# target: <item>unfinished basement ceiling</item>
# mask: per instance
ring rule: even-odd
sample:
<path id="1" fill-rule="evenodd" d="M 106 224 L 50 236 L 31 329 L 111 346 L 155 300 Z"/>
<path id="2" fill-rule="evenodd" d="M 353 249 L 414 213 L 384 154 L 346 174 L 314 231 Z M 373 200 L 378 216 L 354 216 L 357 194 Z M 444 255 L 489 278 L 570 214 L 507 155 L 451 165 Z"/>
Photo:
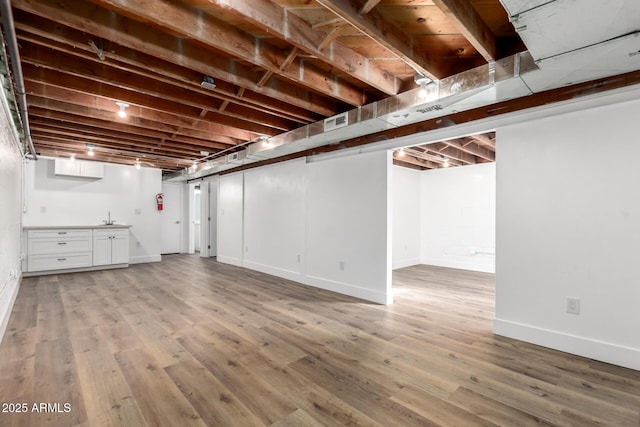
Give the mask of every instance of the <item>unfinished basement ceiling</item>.
<path id="1" fill-rule="evenodd" d="M 495 131 L 453 139 L 444 140 L 436 142 L 398 149 L 393 152 L 393 164 L 413 169 L 424 170 L 446 168 L 495 162 Z"/>
<path id="2" fill-rule="evenodd" d="M 144 165 L 162 168 L 167 172 L 183 170 L 204 157 L 232 152 L 264 136 L 274 136 L 415 88 L 414 77 L 418 72 L 438 80 L 476 67 L 525 49 L 499 0 L 466 1 L 460 0 L 187 0 L 179 1 L 153 0 L 13 0 L 12 5 L 28 99 L 32 139 L 39 155 L 84 158 L 132 165 L 138 158 Z M 127 102 L 126 118 L 119 117 L 116 102 Z M 95 144 L 95 157 L 88 157 L 86 144 Z M 215 86 L 202 87 L 203 78 L 211 77 Z"/>

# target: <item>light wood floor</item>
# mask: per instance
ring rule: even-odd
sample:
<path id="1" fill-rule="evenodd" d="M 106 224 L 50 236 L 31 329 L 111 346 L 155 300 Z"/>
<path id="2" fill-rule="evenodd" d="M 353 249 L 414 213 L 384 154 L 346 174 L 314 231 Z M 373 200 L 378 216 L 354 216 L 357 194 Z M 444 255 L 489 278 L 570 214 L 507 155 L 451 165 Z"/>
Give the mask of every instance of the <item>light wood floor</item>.
<path id="1" fill-rule="evenodd" d="M 195 256 L 179 255 L 164 257 L 163 263 L 136 265 L 126 269 L 24 279 L 0 352 L 0 403 L 27 404 L 28 413 L 0 413 L 0 425 L 121 426 L 315 426 L 358 425 L 371 426 L 576 425 L 640 426 L 640 373 L 495 336 L 491 332 L 494 296 L 492 275 L 421 266 L 394 272 L 395 304 L 385 308 Z M 33 413 L 33 403 L 59 404 L 60 413 Z"/>

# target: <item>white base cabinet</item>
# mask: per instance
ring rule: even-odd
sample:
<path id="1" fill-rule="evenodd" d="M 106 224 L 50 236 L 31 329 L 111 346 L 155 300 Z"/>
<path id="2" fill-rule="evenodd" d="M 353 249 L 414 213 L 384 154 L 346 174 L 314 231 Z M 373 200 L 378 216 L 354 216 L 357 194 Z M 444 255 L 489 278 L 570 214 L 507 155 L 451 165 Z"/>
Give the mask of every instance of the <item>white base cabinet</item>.
<path id="1" fill-rule="evenodd" d="M 87 270 L 93 270 L 106 268 L 125 267 L 129 265 L 129 226 L 98 226 L 85 228 L 59 227 L 24 227 L 24 246 L 26 250 L 26 262 L 23 267 L 25 276 Z"/>
<path id="2" fill-rule="evenodd" d="M 93 237 L 93 266 L 129 263 L 129 229 L 106 229 L 104 230 L 94 230 Z"/>

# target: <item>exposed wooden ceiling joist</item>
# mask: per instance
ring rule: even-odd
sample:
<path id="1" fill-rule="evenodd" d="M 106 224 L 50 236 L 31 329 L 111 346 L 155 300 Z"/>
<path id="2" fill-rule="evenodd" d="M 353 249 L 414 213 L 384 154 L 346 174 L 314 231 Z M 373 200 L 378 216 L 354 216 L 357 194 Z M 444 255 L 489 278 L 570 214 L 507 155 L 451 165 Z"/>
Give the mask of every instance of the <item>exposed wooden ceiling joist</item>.
<path id="1" fill-rule="evenodd" d="M 390 51 L 418 73 L 422 74 L 436 80 L 443 76 L 442 72 L 437 63 L 424 52 L 419 53 L 414 51 L 412 39 L 393 24 L 389 22 L 378 12 L 373 8 L 378 1 L 359 6 L 355 0 L 315 0 L 320 4 L 376 42 Z"/>
<path id="2" fill-rule="evenodd" d="M 298 48 L 311 54 L 335 68 L 352 76 L 388 95 L 398 94 L 399 83 L 394 76 L 386 73 L 375 64 L 359 53 L 333 40 L 321 50 L 320 46 L 327 36 L 324 32 L 316 30 L 309 24 L 294 14 L 288 14 L 285 9 L 268 0 L 253 0 L 249 2 L 242 0 L 187 0 L 187 2 L 198 6 L 211 5 L 234 14 L 257 27 L 290 43 Z M 126 2 L 126 0 L 101 0 L 112 4 Z M 366 100 L 362 99 L 360 104 L 351 105 L 362 105 Z"/>
<path id="3" fill-rule="evenodd" d="M 457 27 L 460 31 L 482 56 L 488 61 L 494 61 L 497 57 L 496 42 L 491 30 L 476 11 L 468 0 L 433 0 L 434 4 L 440 8 L 445 14 Z"/>
<path id="4" fill-rule="evenodd" d="M 35 1 L 15 0 L 11 4 L 16 8 L 47 19 L 53 17 L 64 25 L 90 34 L 147 55 L 189 68 L 222 80 L 226 82 L 253 90 L 279 100 L 328 116 L 336 113 L 336 102 L 301 87 L 274 78 L 268 85 L 259 88 L 254 84 L 260 77 L 260 73 L 251 67 L 187 42 L 181 37 L 163 32 L 158 29 L 133 20 L 88 3 L 71 0 L 39 0 Z M 361 93 L 356 96 L 361 103 Z"/>

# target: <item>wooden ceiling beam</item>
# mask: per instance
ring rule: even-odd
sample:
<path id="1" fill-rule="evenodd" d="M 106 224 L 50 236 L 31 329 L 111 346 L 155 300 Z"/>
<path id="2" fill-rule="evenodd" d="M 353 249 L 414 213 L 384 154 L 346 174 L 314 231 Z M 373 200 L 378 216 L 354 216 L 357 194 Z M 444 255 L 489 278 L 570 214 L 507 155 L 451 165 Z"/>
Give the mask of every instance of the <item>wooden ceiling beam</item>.
<path id="1" fill-rule="evenodd" d="M 285 61 L 286 55 L 281 50 L 250 35 L 241 31 L 236 27 L 203 14 L 197 9 L 172 2 L 157 0 L 91 0 L 96 4 L 142 21 L 151 22 L 199 43 L 225 53 L 231 57 L 246 61 L 280 76 L 324 94 L 356 106 L 363 105 L 364 99 L 362 91 L 346 81 L 334 79 L 332 75 L 309 66 L 301 65 L 298 60 L 280 71 L 280 64 Z M 255 9 L 254 16 L 262 12 L 261 5 L 263 0 L 253 0 L 250 4 L 251 9 Z M 280 8 L 270 2 L 264 4 L 274 9 Z M 279 35 L 278 28 L 273 28 L 274 35 Z M 369 84 L 378 83 L 378 80 L 370 79 Z M 307 25 L 304 21 L 300 20 L 301 24 Z M 289 31 L 293 31 L 290 23 Z M 242 4 L 249 4 L 243 0 Z M 228 0 L 224 3 L 234 2 Z M 340 53 L 347 55 L 346 51 Z"/>
<path id="2" fill-rule="evenodd" d="M 72 153 L 76 155 L 76 159 L 82 160 L 97 161 L 132 166 L 135 164 L 136 156 L 125 156 L 115 153 L 114 155 L 111 151 L 103 153 L 96 153 L 94 157 L 83 155 L 81 150 L 71 147 L 67 148 L 63 147 L 58 147 L 54 144 L 43 144 L 37 151 L 40 156 L 57 158 L 60 157 L 67 157 Z M 142 166 L 162 169 L 168 171 L 178 171 L 188 166 L 188 160 L 176 159 L 175 160 L 155 158 L 151 156 L 153 158 L 139 158 Z"/>
<path id="3" fill-rule="evenodd" d="M 495 151 L 495 132 L 493 132 L 489 134 L 485 134 L 471 135 L 469 138 L 476 140 L 479 144 L 487 147 L 493 151 Z"/>
<path id="4" fill-rule="evenodd" d="M 420 171 L 427 170 L 427 168 L 421 165 L 412 163 L 413 162 L 407 161 L 406 161 L 400 158 L 394 157 L 393 160 L 393 165 L 394 165 L 411 169 L 420 170 Z"/>
<path id="5" fill-rule="evenodd" d="M 496 39 L 491 30 L 474 8 L 471 2 L 467 0 L 433 0 L 433 2 L 449 19 L 461 33 L 488 62 L 497 59 Z"/>
<path id="6" fill-rule="evenodd" d="M 495 153 L 487 149 L 488 148 L 481 147 L 474 143 L 469 144 L 465 145 L 466 141 L 456 140 L 448 140 L 442 142 L 447 145 L 481 158 L 491 162 L 495 161 Z"/>
<path id="7" fill-rule="evenodd" d="M 53 136 L 59 138 L 69 138 L 101 143 L 109 142 L 113 143 L 124 144 L 132 148 L 139 147 L 146 149 L 163 149 L 171 151 L 177 151 L 199 157 L 199 153 L 200 149 L 207 149 L 207 145 L 200 147 L 190 144 L 186 144 L 178 142 L 173 142 L 162 145 L 161 141 L 157 139 L 147 137 L 124 134 L 120 132 L 111 132 L 107 137 L 100 129 L 87 125 L 85 125 L 46 118 L 34 117 L 33 124 L 34 136 L 42 132 L 48 132 Z M 216 150 L 209 148 L 212 152 Z"/>
<path id="8" fill-rule="evenodd" d="M 85 144 L 81 142 L 69 143 L 61 143 L 57 141 L 46 138 L 39 139 L 37 151 L 40 155 L 65 158 L 74 153 L 76 159 L 133 165 L 137 159 L 144 165 L 166 169 L 176 170 L 191 166 L 193 160 L 186 158 L 178 157 L 168 154 L 155 154 L 147 153 L 142 155 L 119 147 L 102 147 L 97 151 L 94 150 L 94 156 L 88 156 Z"/>
<path id="9" fill-rule="evenodd" d="M 365 4 L 363 8 L 355 0 L 315 0 L 321 5 L 332 12 L 371 39 L 388 50 L 416 71 L 421 73 L 435 80 L 444 77 L 441 66 L 429 57 L 425 51 L 420 54 L 414 51 L 412 39 L 393 24 L 387 21 L 380 13 L 373 9 L 372 4 Z"/>
<path id="10" fill-rule="evenodd" d="M 206 139 L 210 136 L 217 135 L 225 136 L 235 139 L 246 141 L 253 139 L 261 134 L 203 120 L 199 120 L 197 116 L 178 115 L 174 112 L 170 113 L 158 111 L 132 105 L 126 110 L 130 121 L 135 119 L 157 123 L 158 130 L 166 126 L 189 129 L 195 134 L 190 136 Z M 68 105 L 73 105 L 85 108 L 109 112 L 113 114 L 117 114 L 118 108 L 111 98 L 94 95 L 59 87 L 52 86 L 37 82 L 31 81 L 27 87 L 28 99 L 30 104 L 37 98 L 44 100 L 44 105 L 41 101 L 39 106 L 46 108 L 55 108 L 59 102 Z"/>
<path id="11" fill-rule="evenodd" d="M 140 93 L 134 90 L 121 88 L 104 83 L 98 84 L 94 81 L 76 76 L 72 77 L 63 73 L 52 70 L 47 70 L 24 62 L 23 67 L 27 91 L 29 91 L 29 82 L 35 82 L 104 97 L 117 101 L 123 101 L 135 105 L 159 111 L 177 114 L 190 117 L 197 117 L 202 109 L 162 98 Z M 263 135 L 274 135 L 280 133 L 277 129 L 228 116 L 220 116 L 221 123 L 229 126 L 248 130 Z"/>
<path id="12" fill-rule="evenodd" d="M 217 53 L 184 41 L 184 38 L 162 32 L 143 23 L 134 21 L 125 17 L 115 15 L 110 11 L 88 3 L 74 0 L 13 0 L 12 7 L 48 19 L 54 18 L 61 25 L 75 29 L 143 53 L 199 72 L 241 87 L 258 92 L 271 98 L 315 112 L 324 116 L 334 115 L 338 110 L 335 101 L 327 97 L 321 96 L 305 88 L 277 79 L 271 79 L 270 84 L 260 88 L 255 87 L 255 82 L 260 78 L 260 72 Z"/>
<path id="13" fill-rule="evenodd" d="M 178 65 L 167 62 L 127 48 L 109 43 L 102 62 L 86 42 L 87 36 L 79 31 L 56 24 L 50 21 L 21 11 L 17 11 L 25 19 L 27 14 L 30 22 L 19 21 L 16 25 L 18 39 L 29 41 L 36 44 L 116 67 L 123 70 L 128 71 L 216 98 L 227 103 L 235 103 L 245 107 L 305 124 L 320 120 L 323 116 L 313 112 L 245 89 L 220 80 L 217 81 L 215 90 L 201 89 L 202 74 Z"/>
<path id="14" fill-rule="evenodd" d="M 166 156 L 178 159 L 184 159 L 192 162 L 194 158 L 200 157 L 198 153 L 178 149 L 159 147 L 148 147 L 137 145 L 132 145 L 122 141 L 109 139 L 101 139 L 95 138 L 88 141 L 94 144 L 98 152 L 105 148 L 112 148 L 125 150 L 136 155 L 141 158 L 152 154 L 160 156 Z M 34 143 L 36 150 L 43 144 L 55 145 L 61 148 L 78 146 L 80 150 L 87 152 L 86 144 L 88 140 L 84 137 L 79 137 L 74 135 L 64 136 L 57 135 L 57 130 L 48 130 L 44 128 L 34 135 Z"/>
<path id="15" fill-rule="evenodd" d="M 438 143 L 434 144 L 430 144 L 422 147 L 426 150 L 437 152 L 447 157 L 461 162 L 468 165 L 477 163 L 476 156 L 473 155 L 442 143 Z"/>
<path id="16" fill-rule="evenodd" d="M 85 78 L 101 84 L 113 85 L 117 84 L 119 88 L 128 90 L 173 102 L 198 108 L 215 110 L 220 103 L 209 96 L 155 80 L 134 73 L 121 70 L 103 63 L 98 63 L 35 45 L 29 42 L 22 42 L 20 51 L 22 63 L 31 64 L 44 69 L 48 69 L 71 76 Z M 295 123 L 263 112 L 245 109 L 234 104 L 233 113 L 230 108 L 220 114 L 273 128 L 280 131 L 287 131 L 295 128 Z M 121 100 L 128 102 L 125 98 Z"/>
<path id="17" fill-rule="evenodd" d="M 414 165 L 419 166 L 425 169 L 436 169 L 440 167 L 439 164 L 426 160 L 423 158 L 413 155 L 405 150 L 403 154 L 398 151 L 394 152 L 393 158 L 403 162 L 409 163 Z"/>
<path id="18" fill-rule="evenodd" d="M 408 154 L 418 158 L 432 162 L 442 166 L 459 166 L 463 164 L 459 161 L 448 158 L 445 158 L 439 155 L 432 154 L 418 150 L 420 149 L 405 148 L 404 151 Z"/>
<path id="19" fill-rule="evenodd" d="M 239 144 L 245 141 L 214 133 L 210 133 L 198 132 L 183 128 L 177 128 L 157 121 L 153 121 L 133 116 L 129 113 L 126 119 L 121 119 L 127 124 L 135 128 L 155 130 L 166 134 L 186 136 L 214 143 L 219 143 L 227 147 Z M 30 112 L 37 108 L 44 111 L 67 113 L 77 116 L 109 121 L 114 119 L 116 113 L 112 112 L 49 99 L 42 98 L 37 96 L 30 96 L 28 100 Z"/>
<path id="20" fill-rule="evenodd" d="M 95 119 L 57 111 L 44 109 L 31 106 L 30 113 L 34 117 L 45 118 L 62 121 L 104 130 L 108 130 L 125 134 L 153 138 L 158 140 L 169 139 L 201 147 L 220 150 L 226 149 L 234 146 L 237 144 L 228 144 L 207 140 L 203 140 L 176 135 L 171 135 L 163 132 L 141 128 L 137 128 L 126 123 L 120 123 L 108 120 L 99 119 Z"/>
<path id="21" fill-rule="evenodd" d="M 327 49 L 319 49 L 326 36 L 325 32 L 316 30 L 308 23 L 296 15 L 288 13 L 284 8 L 268 0 L 253 0 L 249 2 L 245 0 L 185 0 L 189 3 L 198 6 L 211 5 L 232 13 L 255 26 L 315 56 L 320 60 L 345 73 L 375 88 L 388 95 L 397 94 L 400 88 L 400 83 L 396 77 L 385 71 L 358 52 L 334 40 L 330 42 Z M 132 3 L 128 0 L 100 0 L 111 4 Z"/>

